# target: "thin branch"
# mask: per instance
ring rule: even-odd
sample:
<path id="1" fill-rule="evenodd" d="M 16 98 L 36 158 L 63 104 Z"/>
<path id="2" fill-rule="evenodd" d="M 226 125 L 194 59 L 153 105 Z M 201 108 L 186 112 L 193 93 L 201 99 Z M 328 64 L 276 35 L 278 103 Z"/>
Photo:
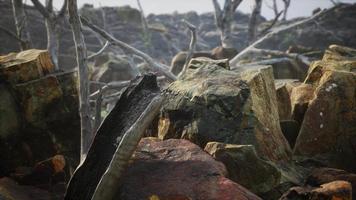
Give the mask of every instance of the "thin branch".
<path id="1" fill-rule="evenodd" d="M 87 51 L 83 35 L 81 31 L 81 22 L 79 17 L 77 4 L 77 0 L 69 0 L 68 5 L 69 16 L 69 20 L 72 29 L 75 47 L 76 47 L 77 63 L 79 74 L 79 100 L 80 106 L 79 110 L 81 125 L 81 160 L 84 160 L 91 143 L 94 135 L 92 131 L 91 120 L 90 116 L 89 95 L 88 67 L 87 62 Z"/>
<path id="2" fill-rule="evenodd" d="M 122 172 L 123 172 L 127 165 L 129 160 L 134 152 L 136 147 L 144 133 L 159 112 L 160 108 L 162 104 L 162 98 L 159 96 L 155 97 L 145 110 L 131 127 L 125 133 L 121 140 L 109 165 L 106 171 L 101 178 L 93 195 L 91 200 L 109 200 L 113 198 L 117 191 L 117 187 L 121 179 Z"/>
<path id="3" fill-rule="evenodd" d="M 53 0 L 46 0 L 46 10 L 47 8 L 48 12 L 52 13 L 50 12 L 53 12 Z"/>
<path id="4" fill-rule="evenodd" d="M 0 30 L 1 30 L 8 35 L 13 38 L 22 43 L 24 42 L 26 41 L 24 41 L 20 38 L 17 36 L 18 35 L 9 30 L 4 27 L 0 26 Z"/>
<path id="5" fill-rule="evenodd" d="M 152 58 L 148 55 L 141 51 L 115 38 L 104 30 L 93 24 L 89 22 L 89 21 L 82 17 L 81 19 L 82 19 L 83 24 L 84 24 L 100 35 L 112 44 L 112 45 L 117 46 L 132 54 L 135 54 L 143 58 L 149 65 L 153 70 L 156 70 L 162 72 L 166 77 L 172 81 L 178 80 L 177 79 L 177 78 L 174 74 L 169 71 L 169 67 L 157 62 Z"/>
<path id="6" fill-rule="evenodd" d="M 193 56 L 193 54 L 196 48 L 197 35 L 196 31 L 196 27 L 192 24 L 184 20 L 183 19 L 183 23 L 187 26 L 191 33 L 191 39 L 189 47 L 189 52 L 188 50 L 187 56 L 185 62 L 185 63 L 182 70 L 178 76 L 179 77 L 183 75 L 186 71 L 188 67 L 189 63 Z"/>
<path id="7" fill-rule="evenodd" d="M 325 13 L 327 12 L 325 11 L 320 11 L 320 12 L 314 15 L 313 16 L 285 26 L 278 29 L 267 34 L 261 38 L 256 41 L 252 44 L 246 48 L 233 58 L 230 62 L 230 66 L 234 66 L 240 61 L 241 57 L 242 57 L 251 50 L 255 48 L 255 47 L 263 42 L 268 39 L 279 33 L 286 31 L 304 24 L 312 21 L 320 16 Z"/>
<path id="8" fill-rule="evenodd" d="M 98 56 L 103 53 L 108 46 L 109 46 L 109 42 L 107 40 L 106 42 L 102 48 L 97 52 L 87 57 L 87 60 L 90 60 L 96 57 L 97 56 Z"/>
<path id="9" fill-rule="evenodd" d="M 281 13 L 280 11 L 276 17 L 275 15 L 275 17 L 269 26 L 268 25 L 265 29 L 261 30 L 259 36 L 263 36 L 263 35 L 267 34 L 268 31 L 273 28 L 278 21 L 283 12 L 282 10 Z"/>

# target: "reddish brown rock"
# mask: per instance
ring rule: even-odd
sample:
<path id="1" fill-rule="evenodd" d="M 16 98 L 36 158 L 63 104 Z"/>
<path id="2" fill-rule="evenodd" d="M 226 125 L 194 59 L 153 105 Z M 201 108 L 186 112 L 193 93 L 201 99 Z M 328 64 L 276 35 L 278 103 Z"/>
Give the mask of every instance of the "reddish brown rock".
<path id="1" fill-rule="evenodd" d="M 284 194 L 282 196 L 279 200 L 352 200 L 352 195 L 351 197 L 352 189 L 351 185 L 349 182 L 343 181 L 335 181 L 325 184 L 321 185 L 319 188 L 305 187 L 294 187 Z"/>
<path id="2" fill-rule="evenodd" d="M 237 199 L 246 200 L 261 199 L 241 186 L 224 177 L 227 173 L 223 164 L 215 160 L 208 154 L 202 150 L 196 145 L 186 140 L 171 139 L 163 141 L 150 138 L 144 138 L 141 141 L 133 157 L 133 161 L 128 168 L 122 180 L 122 184 L 118 193 L 118 198 L 127 200 L 148 199 L 165 199 L 169 200 L 178 199 L 215 200 L 233 200 Z"/>
<path id="3" fill-rule="evenodd" d="M 337 169 L 329 168 L 320 168 L 313 170 L 309 176 L 306 181 L 306 184 L 313 186 L 317 186 L 334 181 L 340 180 L 350 182 L 352 186 L 353 190 L 351 191 L 353 191 L 352 195 L 353 199 L 356 199 L 356 174 L 345 172 L 347 171 Z"/>
<path id="4" fill-rule="evenodd" d="M 14 181 L 8 178 L 4 178 L 0 179 L 0 199 L 3 200 L 49 200 L 53 199 L 48 191 L 43 190 L 36 188 L 32 186 L 21 186 L 19 185 Z"/>

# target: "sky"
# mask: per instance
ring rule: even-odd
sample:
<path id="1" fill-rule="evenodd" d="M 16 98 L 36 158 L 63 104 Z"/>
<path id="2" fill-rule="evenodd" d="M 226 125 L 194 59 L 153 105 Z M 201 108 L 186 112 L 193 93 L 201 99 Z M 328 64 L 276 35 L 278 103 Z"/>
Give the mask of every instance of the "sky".
<path id="1" fill-rule="evenodd" d="M 213 6 L 211 0 L 140 0 L 144 11 L 146 15 L 152 13 L 158 14 L 167 13 L 172 13 L 177 10 L 180 13 L 191 11 L 195 11 L 201 13 L 213 11 Z M 288 15 L 288 18 L 291 18 L 303 16 L 310 16 L 313 10 L 319 7 L 322 8 L 327 8 L 333 5 L 330 0 L 291 0 L 291 4 Z M 137 0 L 78 0 L 79 7 L 86 3 L 92 4 L 96 7 L 105 6 L 118 6 L 129 5 L 133 7 L 137 8 Z M 274 12 L 265 4 L 269 3 L 271 4 L 272 0 L 263 0 L 262 15 L 267 18 L 270 19 L 274 17 Z M 245 13 L 250 13 L 252 8 L 253 0 L 244 0 L 237 10 L 239 10 Z M 61 5 L 63 0 L 55 0 L 54 3 L 58 9 Z M 356 0 L 340 0 L 340 2 L 351 3 L 356 3 Z M 279 3 L 279 8 L 282 9 L 283 5 L 281 0 L 277 0 Z M 223 5 L 224 0 L 217 0 Z M 43 2 L 46 0 L 40 0 Z M 31 0 L 26 0 L 29 2 Z"/>

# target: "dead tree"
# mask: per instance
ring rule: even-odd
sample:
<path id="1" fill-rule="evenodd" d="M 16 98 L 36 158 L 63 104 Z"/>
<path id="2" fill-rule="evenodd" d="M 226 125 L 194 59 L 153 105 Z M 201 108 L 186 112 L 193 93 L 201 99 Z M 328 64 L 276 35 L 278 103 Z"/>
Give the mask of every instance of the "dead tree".
<path id="1" fill-rule="evenodd" d="M 31 44 L 31 39 L 28 27 L 27 18 L 25 12 L 24 6 L 22 0 L 12 0 L 12 6 L 15 23 L 16 27 L 17 35 L 17 37 L 21 39 L 19 41 L 21 50 L 25 50 L 30 48 Z"/>
<path id="2" fill-rule="evenodd" d="M 192 24 L 186 21 L 183 21 L 186 25 L 190 31 L 191 33 L 191 39 L 189 47 L 189 49 L 184 65 L 182 70 L 178 76 L 179 77 L 183 75 L 186 71 L 188 67 L 189 63 L 193 56 L 194 51 L 195 51 L 197 39 L 196 27 Z"/>
<path id="3" fill-rule="evenodd" d="M 58 12 L 54 11 L 53 6 L 53 0 L 46 0 L 45 6 L 38 1 L 40 0 L 31 0 L 35 7 L 42 15 L 45 19 L 45 22 L 47 34 L 47 49 L 51 55 L 56 70 L 59 70 L 58 60 L 59 52 L 59 42 L 62 22 L 63 22 L 67 8 L 67 1 L 69 0 L 64 0 L 63 6 L 62 7 Z"/>
<path id="4" fill-rule="evenodd" d="M 95 25 L 91 23 L 86 19 L 82 17 L 81 20 L 83 24 L 87 26 L 107 40 L 111 45 L 120 47 L 123 50 L 128 53 L 139 56 L 140 57 L 147 62 L 150 68 L 154 71 L 158 71 L 160 72 L 170 80 L 173 81 L 177 80 L 177 78 L 174 74 L 169 71 L 169 67 L 163 64 L 156 62 L 153 58 L 141 51 L 131 46 L 130 45 L 115 38 L 104 30 Z"/>
<path id="5" fill-rule="evenodd" d="M 256 49 L 258 45 L 259 45 L 265 41 L 266 40 L 282 32 L 284 32 L 291 29 L 313 21 L 319 17 L 323 14 L 327 12 L 328 11 L 320 11 L 320 12 L 310 17 L 296 22 L 279 28 L 271 32 L 270 32 L 253 43 L 243 50 L 237 55 L 232 59 L 230 61 L 230 66 L 234 67 L 235 66 L 236 66 L 241 59 L 242 58 L 248 53 L 252 50 Z"/>
<path id="6" fill-rule="evenodd" d="M 137 0 L 137 2 L 140 12 L 141 16 L 141 20 L 143 32 L 143 36 L 144 40 L 146 46 L 150 46 L 151 44 L 151 34 L 150 30 L 148 26 L 147 20 L 146 20 L 142 6 L 140 2 L 140 0 Z"/>
<path id="7" fill-rule="evenodd" d="M 249 43 L 253 42 L 256 39 L 257 35 L 257 29 L 258 25 L 257 21 L 261 14 L 262 2 L 262 0 L 255 0 L 254 6 L 250 17 L 248 31 L 248 37 Z"/>
<path id="8" fill-rule="evenodd" d="M 235 11 L 242 1 L 243 0 L 225 0 L 225 4 L 222 10 L 221 7 L 217 0 L 212 0 L 213 2 L 214 7 L 215 11 L 215 16 L 216 24 L 221 34 L 221 43 L 223 47 L 228 48 L 233 48 L 232 39 L 232 24 L 234 17 L 234 15 Z"/>
<path id="9" fill-rule="evenodd" d="M 69 16 L 69 21 L 71 25 L 76 51 L 77 63 L 79 74 L 79 99 L 80 105 L 79 112 L 81 120 L 81 160 L 84 159 L 92 141 L 93 135 L 90 116 L 89 93 L 89 87 L 87 57 L 87 51 L 82 32 L 80 18 L 78 14 L 77 4 L 77 0 L 68 0 L 69 2 L 68 6 Z"/>
<path id="10" fill-rule="evenodd" d="M 282 20 L 286 20 L 287 16 L 287 12 L 288 12 L 291 1 L 292 0 L 282 0 L 284 4 L 283 16 Z"/>

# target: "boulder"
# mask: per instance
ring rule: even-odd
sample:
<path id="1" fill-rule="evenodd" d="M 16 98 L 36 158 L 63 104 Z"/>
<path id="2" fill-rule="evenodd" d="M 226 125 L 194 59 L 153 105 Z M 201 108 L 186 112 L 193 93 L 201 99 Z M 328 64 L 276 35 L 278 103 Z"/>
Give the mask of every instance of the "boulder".
<path id="1" fill-rule="evenodd" d="M 198 58 L 192 60 L 186 73 L 177 81 L 172 83 L 163 93 L 165 100 L 160 116 L 158 137 L 162 139 L 175 138 L 186 138 L 203 147 L 209 142 L 214 141 L 235 144 L 250 144 L 255 145 L 258 155 L 269 160 L 275 160 L 288 159 L 290 152 L 290 148 L 280 129 L 277 104 L 272 72 L 271 68 L 263 67 L 245 72 L 242 74 L 228 70 L 230 68 L 223 62 L 211 61 L 210 59 Z"/>
<path id="2" fill-rule="evenodd" d="M 294 87 L 298 86 L 301 83 L 297 80 L 295 79 L 276 79 L 275 82 L 276 91 L 278 107 L 279 119 L 282 120 L 290 120 L 291 118 L 291 112 L 292 108 L 291 101 L 291 93 Z"/>
<path id="3" fill-rule="evenodd" d="M 308 108 L 310 102 L 314 97 L 314 92 L 313 94 L 314 89 L 312 85 L 310 84 L 304 84 L 304 83 L 299 85 L 292 89 L 290 96 L 291 106 L 291 118 L 296 121 L 300 124 L 303 122 L 304 116 L 305 113 Z"/>
<path id="4" fill-rule="evenodd" d="M 280 199 L 281 200 L 335 200 L 352 200 L 352 188 L 350 183 L 345 181 L 335 181 L 328 183 L 324 184 L 317 188 L 307 187 L 293 187 L 283 195 Z"/>
<path id="5" fill-rule="evenodd" d="M 182 140 L 172 139 L 163 141 L 151 138 L 143 138 L 139 144 L 133 156 L 132 161 L 122 179 L 122 183 L 118 192 L 117 199 L 135 200 L 140 199 L 195 199 L 218 200 L 237 199 L 246 200 L 261 199 L 241 186 L 224 177 L 227 173 L 226 169 L 223 164 L 215 160 L 208 154 L 202 150 L 196 145 L 186 140 Z"/>
<path id="6" fill-rule="evenodd" d="M 340 180 L 350 182 L 352 186 L 352 199 L 356 199 L 356 174 L 345 172 L 347 171 L 337 169 L 329 168 L 317 168 L 312 171 L 308 177 L 306 181 L 306 184 L 316 187 L 330 182 Z"/>
<path id="7" fill-rule="evenodd" d="M 338 46 L 331 46 L 326 52 L 323 59 L 312 64 L 305 82 L 313 87 L 313 96 L 305 113 L 304 119 L 294 149 L 294 154 L 299 156 L 312 157 L 327 161 L 329 167 L 333 167 L 352 171 L 356 171 L 356 74 L 354 71 L 356 68 L 356 55 L 355 50 L 351 51 L 347 48 L 343 48 Z M 341 52 L 340 48 L 346 52 Z"/>
<path id="8" fill-rule="evenodd" d="M 258 157 L 254 148 L 252 145 L 238 145 L 219 143 L 215 142 L 211 142 L 206 145 L 205 150 L 217 160 L 223 162 L 227 169 L 230 179 L 240 184 L 256 194 L 259 194 L 267 192 L 278 185 L 280 181 L 281 174 L 276 167 L 269 163 L 263 160 Z"/>
<path id="9" fill-rule="evenodd" d="M 138 75 L 138 71 L 133 69 L 127 59 L 127 58 L 116 56 L 112 54 L 103 54 L 97 58 L 93 68 L 93 71 L 90 78 L 91 80 L 101 82 L 108 83 L 114 81 L 122 81 L 131 80 L 137 76 Z"/>
<path id="10" fill-rule="evenodd" d="M 0 199 L 3 200 L 55 200 L 59 200 L 59 198 L 53 198 L 53 195 L 52 195 L 47 191 L 33 187 L 34 186 L 21 186 L 11 179 L 7 178 L 4 178 L 0 179 Z"/>
<path id="11" fill-rule="evenodd" d="M 22 83 L 33 80 L 37 79 L 53 71 L 53 65 L 49 53 L 45 50 L 32 49 L 24 51 L 17 53 L 11 53 L 4 56 L 0 56 L 0 78 L 12 83 Z"/>

